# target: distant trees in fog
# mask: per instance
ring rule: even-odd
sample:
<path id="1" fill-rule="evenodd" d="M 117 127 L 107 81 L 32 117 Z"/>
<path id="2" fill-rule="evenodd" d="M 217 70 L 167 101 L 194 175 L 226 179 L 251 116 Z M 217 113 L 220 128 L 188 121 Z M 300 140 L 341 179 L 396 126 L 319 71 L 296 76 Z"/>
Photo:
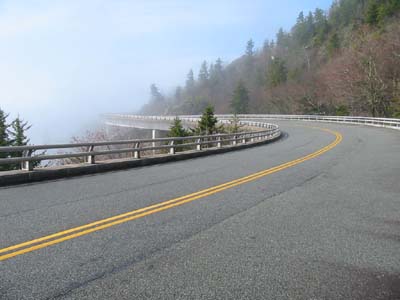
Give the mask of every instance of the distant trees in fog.
<path id="1" fill-rule="evenodd" d="M 279 30 L 274 40 L 266 40 L 261 48 L 256 48 L 253 40 L 249 40 L 244 47 L 243 55 L 229 64 L 224 63 L 220 58 L 212 62 L 202 61 L 198 74 L 194 74 L 193 69 L 189 71 L 184 86 L 176 88 L 174 92 L 160 96 L 154 93 L 154 86 L 151 87 L 151 99 L 141 112 L 145 114 L 200 114 L 210 103 L 220 113 L 236 112 L 263 113 L 351 114 L 390 117 L 400 116 L 400 0 L 342 0 L 334 2 L 328 12 L 320 9 L 307 13 L 301 12 L 290 31 Z M 247 91 L 247 97 L 237 96 L 244 93 L 244 87 Z M 241 97 L 246 100 L 238 101 Z"/>

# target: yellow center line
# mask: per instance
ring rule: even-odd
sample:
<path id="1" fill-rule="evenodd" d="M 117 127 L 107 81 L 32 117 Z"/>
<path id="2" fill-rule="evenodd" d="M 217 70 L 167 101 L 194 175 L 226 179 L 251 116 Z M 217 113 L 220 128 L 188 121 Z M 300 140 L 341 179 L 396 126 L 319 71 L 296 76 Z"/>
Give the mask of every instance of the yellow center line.
<path id="1" fill-rule="evenodd" d="M 82 236 L 133 220 L 137 219 L 178 206 L 182 205 L 186 203 L 212 195 L 231 188 L 260 178 L 280 171 L 299 164 L 303 162 L 319 156 L 337 146 L 342 140 L 342 135 L 338 132 L 323 128 L 313 127 L 330 133 L 336 136 L 335 141 L 319 150 L 305 156 L 277 166 L 228 182 L 193 193 L 166 201 L 146 207 L 104 219 L 56 233 L 0 249 L 0 253 L 7 253 L 0 256 L 1 261 L 53 245 Z"/>

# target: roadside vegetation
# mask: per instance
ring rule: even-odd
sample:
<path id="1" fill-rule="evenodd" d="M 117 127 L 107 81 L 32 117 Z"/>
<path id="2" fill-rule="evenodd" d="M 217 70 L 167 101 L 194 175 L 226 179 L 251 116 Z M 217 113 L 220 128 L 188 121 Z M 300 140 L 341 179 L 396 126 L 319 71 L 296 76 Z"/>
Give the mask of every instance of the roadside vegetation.
<path id="1" fill-rule="evenodd" d="M 174 119 L 171 125 L 169 130 L 168 137 L 181 137 L 203 135 L 210 135 L 222 133 L 233 133 L 240 132 L 244 126 L 240 125 L 239 118 L 234 114 L 232 119 L 230 120 L 230 124 L 220 124 L 217 118 L 214 113 L 214 106 L 208 105 L 204 110 L 197 124 L 194 128 L 184 128 L 182 121 L 178 116 Z M 232 98 L 235 99 L 235 96 Z"/>
<path id="2" fill-rule="evenodd" d="M 19 117 L 19 116 L 10 122 L 8 120 L 9 114 L 4 112 L 0 107 L 0 147 L 15 146 L 23 146 L 28 145 L 29 139 L 25 133 L 32 127 L 28 123 Z M 4 158 L 21 157 L 23 153 L 21 152 L 14 152 L 10 153 L 4 152 L 0 152 L 0 158 Z M 20 169 L 20 165 L 0 165 L 0 171 L 4 171 Z"/>

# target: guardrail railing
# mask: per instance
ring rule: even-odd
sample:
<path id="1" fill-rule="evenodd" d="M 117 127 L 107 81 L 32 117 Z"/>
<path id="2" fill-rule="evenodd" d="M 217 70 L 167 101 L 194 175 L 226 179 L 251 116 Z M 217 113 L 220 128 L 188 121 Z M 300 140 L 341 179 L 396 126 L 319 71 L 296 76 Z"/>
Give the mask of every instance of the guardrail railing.
<path id="1" fill-rule="evenodd" d="M 64 144 L 42 145 L 14 146 L 10 147 L 0 147 L 0 153 L 7 153 L 9 157 L 4 158 L 0 158 L 0 165 L 21 164 L 21 169 L 26 170 L 32 170 L 34 162 L 51 160 L 55 160 L 77 158 L 84 158 L 86 163 L 95 164 L 97 156 L 116 154 L 132 154 L 131 158 L 139 159 L 142 153 L 151 150 L 162 150 L 170 154 L 174 154 L 178 151 L 187 150 L 195 150 L 200 151 L 204 148 L 220 148 L 228 145 L 233 146 L 241 144 L 253 143 L 277 138 L 281 134 L 279 127 L 273 124 L 269 124 L 264 122 L 249 122 L 243 121 L 242 124 L 247 124 L 251 123 L 254 126 L 264 128 L 261 130 L 235 133 L 179 137 L 148 139 L 136 139 L 130 140 L 110 141 L 79 143 Z M 34 152 L 39 150 L 62 149 L 70 149 L 73 148 L 86 149 L 86 151 L 81 151 L 70 153 L 34 155 Z M 102 146 L 118 146 L 123 148 L 102 150 L 98 148 Z M 20 157 L 13 157 L 12 153 L 21 153 Z M 148 142 L 150 146 L 146 145 Z"/>
<path id="2" fill-rule="evenodd" d="M 328 122 L 350 124 L 356 124 L 396 129 L 400 129 L 400 119 L 392 118 L 380 118 L 364 117 L 342 116 L 307 115 L 289 115 L 267 114 L 246 114 L 244 115 L 237 115 L 236 117 L 242 120 L 294 120 L 309 121 Z M 119 114 L 106 114 L 105 116 L 107 120 L 114 119 L 121 119 L 152 120 L 169 121 L 174 119 L 176 116 L 147 116 L 141 115 Z M 200 116 L 198 115 L 183 115 L 178 117 L 185 122 L 195 122 L 199 120 Z M 215 116 L 223 122 L 233 118 L 233 115 L 229 114 L 221 114 Z"/>
<path id="3" fill-rule="evenodd" d="M 392 118 L 380 118 L 364 117 L 342 116 L 332 116 L 310 115 L 256 115 L 238 115 L 238 118 L 246 120 L 247 119 L 270 120 L 299 120 L 306 121 L 329 122 L 335 123 L 354 124 L 365 125 L 379 127 L 383 127 L 395 129 L 400 129 L 400 119 Z M 231 118 L 231 115 L 219 115 L 218 118 Z"/>

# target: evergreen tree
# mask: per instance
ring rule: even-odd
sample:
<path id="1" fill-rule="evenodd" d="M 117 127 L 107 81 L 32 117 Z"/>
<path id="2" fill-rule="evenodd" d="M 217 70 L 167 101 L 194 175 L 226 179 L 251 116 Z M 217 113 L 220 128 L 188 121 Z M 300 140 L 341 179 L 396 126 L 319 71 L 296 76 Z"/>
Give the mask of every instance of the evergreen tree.
<path id="1" fill-rule="evenodd" d="M 215 63 L 214 70 L 216 73 L 220 75 L 221 73 L 222 75 L 223 67 L 223 63 L 221 59 L 222 58 L 218 58 Z"/>
<path id="2" fill-rule="evenodd" d="M 6 124 L 6 120 L 8 116 L 8 114 L 6 114 L 0 107 L 0 147 L 3 146 L 8 146 L 10 143 L 9 139 L 8 130 L 9 125 Z M 1 153 L 0 153 L 1 156 L 3 154 Z"/>
<path id="3" fill-rule="evenodd" d="M 288 47 L 288 34 L 282 29 L 284 28 L 280 28 L 277 34 L 276 38 L 276 44 L 278 48 L 284 48 Z"/>
<path id="4" fill-rule="evenodd" d="M 173 121 L 173 122 L 169 130 L 168 136 L 171 137 L 184 137 L 188 135 L 188 134 L 187 130 L 183 127 L 182 122 L 179 118 L 180 117 L 176 117 Z"/>
<path id="5" fill-rule="evenodd" d="M 249 57 L 253 57 L 254 55 L 254 43 L 252 39 L 251 39 L 247 42 L 246 49 L 246 56 Z"/>
<path id="6" fill-rule="evenodd" d="M 299 14 L 298 18 L 297 19 L 297 25 L 304 23 L 305 19 L 304 17 L 304 13 L 302 10 Z"/>
<path id="7" fill-rule="evenodd" d="M 314 13 L 315 25 L 315 35 L 314 42 L 316 46 L 320 46 L 324 41 L 328 32 L 329 28 L 327 19 L 325 14 L 323 10 L 318 8 L 317 8 Z"/>
<path id="8" fill-rule="evenodd" d="M 184 137 L 189 135 L 188 131 L 183 127 L 182 122 L 179 118 L 180 117 L 176 117 L 171 125 L 169 129 L 168 136 L 169 137 Z M 182 147 L 177 147 L 176 146 L 175 151 L 179 152 L 184 150 L 184 149 L 183 145 Z M 183 141 L 178 141 L 180 140 L 176 141 L 175 140 L 175 145 L 178 145 L 183 144 Z"/>
<path id="9" fill-rule="evenodd" d="M 317 27 L 323 27 L 327 25 L 327 19 L 325 14 L 323 10 L 319 8 L 316 8 L 314 13 L 314 17 L 315 23 Z"/>
<path id="10" fill-rule="evenodd" d="M 306 29 L 307 31 L 306 24 L 304 14 L 303 12 L 300 12 L 295 25 L 292 31 L 294 39 L 299 43 L 299 44 L 304 45 L 304 42 L 306 34 Z M 280 34 L 282 33 L 277 33 Z"/>
<path id="11" fill-rule="evenodd" d="M 231 123 L 230 127 L 228 127 L 228 131 L 231 133 L 235 133 L 239 132 L 241 126 L 240 124 L 240 120 L 237 116 L 235 113 L 230 121 Z"/>
<path id="12" fill-rule="evenodd" d="M 186 83 L 186 89 L 189 90 L 193 89 L 195 84 L 194 75 L 193 71 L 191 68 L 187 76 Z"/>
<path id="13" fill-rule="evenodd" d="M 29 140 L 26 135 L 26 131 L 30 129 L 32 125 L 28 125 L 28 122 L 24 122 L 19 116 L 12 122 L 11 127 L 12 127 L 11 136 L 11 144 L 14 146 L 24 146 L 28 144 Z"/>
<path id="14" fill-rule="evenodd" d="M 263 44 L 263 52 L 266 53 L 267 53 L 273 49 L 271 48 L 270 47 L 270 43 L 268 39 L 266 39 Z"/>
<path id="15" fill-rule="evenodd" d="M 10 142 L 8 132 L 9 125 L 7 124 L 7 120 L 8 114 L 6 114 L 0 107 L 0 147 L 3 147 L 10 146 Z M 10 169 L 10 166 L 6 165 L 0 165 L 0 171 L 6 171 Z M 3 158 L 7 158 L 10 154 L 6 152 L 0 152 L 0 159 Z"/>
<path id="16" fill-rule="evenodd" d="M 236 114 L 246 114 L 248 111 L 249 99 L 249 95 L 248 91 L 245 86 L 244 82 L 241 79 L 238 83 L 236 88 L 235 88 L 231 102 L 231 108 L 233 113 Z"/>
<path id="17" fill-rule="evenodd" d="M 377 9 L 377 15 L 376 19 L 377 23 L 383 23 L 387 17 L 389 17 L 395 14 L 400 8 L 400 1 L 398 0 L 387 0 L 379 3 L 379 7 Z"/>
<path id="18" fill-rule="evenodd" d="M 282 83 L 286 82 L 287 78 L 287 70 L 286 65 L 284 61 L 278 57 L 272 57 L 270 62 L 269 67 L 267 70 L 267 82 L 269 87 L 275 87 L 281 84 Z"/>
<path id="19" fill-rule="evenodd" d="M 31 127 L 31 125 L 28 125 L 28 122 L 24 122 L 19 116 L 12 122 L 11 127 L 12 128 L 10 134 L 11 137 L 10 142 L 12 146 L 24 146 L 28 144 L 29 140 L 27 136 L 26 137 L 26 133 Z M 20 152 L 13 152 L 10 156 L 16 157 L 20 157 L 24 156 L 22 151 Z M 10 166 L 11 169 L 18 169 L 21 167 L 18 165 L 13 165 L 15 166 Z M 38 166 L 41 162 L 33 162 L 34 167 Z"/>
<path id="20" fill-rule="evenodd" d="M 276 45 L 275 41 L 273 40 L 271 40 L 270 45 L 270 49 L 275 49 Z"/>
<path id="21" fill-rule="evenodd" d="M 371 0 L 368 5 L 368 7 L 366 13 L 366 22 L 371 25 L 374 25 L 378 23 L 379 7 L 378 2 L 377 4 L 376 0 Z"/>
<path id="22" fill-rule="evenodd" d="M 8 113 L 7 115 L 0 107 L 0 147 L 10 146 L 10 143 L 8 131 L 9 125 L 5 122 L 7 122 Z M 5 152 L 0 152 L 0 159 L 3 158 L 7 158 L 10 154 Z M 5 171 L 10 169 L 9 166 L 5 165 L 0 165 L 0 171 Z"/>
<path id="23" fill-rule="evenodd" d="M 306 19 L 306 32 L 305 41 L 304 41 L 306 44 L 310 42 L 315 33 L 315 28 L 314 17 L 312 13 L 313 12 L 309 12 L 309 13 Z"/>
<path id="24" fill-rule="evenodd" d="M 246 59 L 246 71 L 248 76 L 250 76 L 253 70 L 254 60 L 255 59 L 254 54 L 254 43 L 252 39 L 251 39 L 247 42 L 246 49 L 246 53 L 245 51 Z"/>
<path id="25" fill-rule="evenodd" d="M 162 102 L 164 101 L 164 97 L 161 93 L 156 85 L 156 84 L 152 83 L 150 87 L 151 98 L 153 102 L 158 103 Z"/>
<path id="26" fill-rule="evenodd" d="M 201 66 L 198 77 L 200 82 L 203 84 L 207 82 L 209 78 L 209 73 L 207 63 L 208 62 L 204 61 Z"/>
<path id="27" fill-rule="evenodd" d="M 336 28 L 340 28 L 346 26 L 350 23 L 355 19 L 361 19 L 363 16 L 363 8 L 365 0 L 337 0 L 339 1 L 334 1 L 330 10 L 329 21 L 332 26 Z"/>
<path id="28" fill-rule="evenodd" d="M 331 57 L 333 56 L 340 47 L 340 43 L 339 38 L 336 32 L 329 38 L 327 46 L 328 55 Z"/>
<path id="29" fill-rule="evenodd" d="M 213 134 L 217 132 L 217 128 L 216 126 L 218 122 L 217 118 L 214 115 L 214 110 L 213 106 L 209 105 L 208 105 L 202 115 L 201 118 L 198 123 L 198 130 L 200 134 L 203 134 L 208 135 Z"/>
<path id="30" fill-rule="evenodd" d="M 210 65 L 210 71 L 209 78 L 212 84 L 212 86 L 216 87 L 217 86 L 220 84 L 221 84 L 221 80 L 223 76 L 223 68 L 222 61 L 219 57 L 213 65 L 212 63 L 212 69 Z"/>

